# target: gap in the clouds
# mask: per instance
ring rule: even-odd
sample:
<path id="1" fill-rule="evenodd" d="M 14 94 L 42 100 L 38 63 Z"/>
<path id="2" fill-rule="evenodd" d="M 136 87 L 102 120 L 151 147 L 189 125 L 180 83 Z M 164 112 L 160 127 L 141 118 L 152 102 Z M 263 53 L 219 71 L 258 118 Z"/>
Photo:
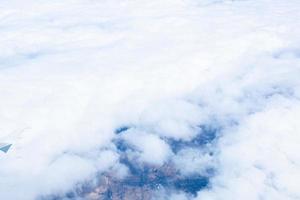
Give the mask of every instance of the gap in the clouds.
<path id="1" fill-rule="evenodd" d="M 125 152 L 130 149 L 130 150 L 134 150 L 134 147 L 127 143 L 125 140 L 121 139 L 114 139 L 113 142 L 119 152 Z"/>
<path id="2" fill-rule="evenodd" d="M 130 172 L 130 175 L 120 182 L 123 186 L 137 188 L 147 188 L 147 190 L 155 191 L 161 188 L 181 191 L 194 196 L 202 189 L 207 187 L 209 184 L 209 178 L 213 175 L 215 170 L 212 168 L 207 168 L 205 175 L 194 174 L 187 176 L 182 175 L 172 162 L 168 162 L 161 166 L 153 166 L 143 163 L 142 164 L 128 156 L 127 153 L 136 151 L 135 148 L 122 139 L 117 137 L 113 142 L 120 155 L 120 162 L 128 168 Z M 194 138 L 188 141 L 178 140 L 171 138 L 163 138 L 170 147 L 172 151 L 176 154 L 181 150 L 187 148 L 204 149 L 211 145 L 216 140 L 221 129 L 217 123 L 213 123 L 211 124 L 199 125 L 199 131 Z M 131 128 L 130 126 L 121 126 L 114 131 L 117 136 L 125 132 Z"/>
<path id="3" fill-rule="evenodd" d="M 162 189 L 169 192 L 176 191 L 181 191 L 190 196 L 196 196 L 198 191 L 204 188 L 207 188 L 209 183 L 209 178 L 200 175 L 188 176 L 183 176 L 178 174 L 176 169 L 168 164 L 161 166 L 150 166 L 146 165 L 134 170 L 136 171 L 123 179 L 119 179 L 115 177 L 113 172 L 108 172 L 101 174 L 98 178 L 98 182 L 96 185 L 86 184 L 81 184 L 76 187 L 78 188 L 61 195 L 49 195 L 38 199 L 41 200 L 73 200 L 82 198 L 83 199 L 112 200 L 150 200 L 154 198 L 157 193 Z"/>
<path id="4" fill-rule="evenodd" d="M 199 191 L 202 189 L 207 187 L 209 182 L 209 178 L 207 177 L 201 176 L 197 175 L 199 176 L 194 176 L 186 177 L 182 179 L 177 180 L 174 184 L 176 189 L 184 191 L 184 192 L 192 194 L 194 196 L 196 196 L 198 191 Z"/>
<path id="5" fill-rule="evenodd" d="M 205 176 L 197 174 L 189 175 L 182 175 L 172 162 L 168 162 L 160 166 L 155 166 L 143 163 L 141 163 L 127 155 L 127 153 L 136 151 L 136 149 L 118 136 L 113 142 L 120 155 L 120 163 L 127 167 L 129 169 L 130 175 L 120 182 L 123 186 L 133 188 L 143 188 L 147 191 L 155 191 L 161 188 L 168 190 L 182 191 L 190 195 L 196 196 L 197 192 L 204 188 L 208 187 L 209 183 L 209 179 L 214 173 L 214 169 L 209 167 L 206 171 Z M 210 124 L 208 125 L 199 125 L 199 131 L 196 136 L 189 141 L 177 140 L 170 138 L 163 138 L 167 143 L 175 154 L 179 151 L 188 148 L 205 149 L 217 139 L 220 128 L 217 124 Z M 115 134 L 118 135 L 132 128 L 128 126 L 123 126 L 115 129 Z M 113 192 L 113 189 L 109 190 Z"/>
<path id="6" fill-rule="evenodd" d="M 129 175 L 122 179 L 118 179 L 112 174 L 108 173 L 102 175 L 101 180 L 96 190 L 94 191 L 103 191 L 98 193 L 99 199 L 105 199 L 109 200 L 111 199 L 126 200 L 124 199 L 138 200 L 142 199 L 144 200 L 148 200 L 152 199 L 156 192 L 163 188 L 164 190 L 169 191 L 181 191 L 186 193 L 192 196 L 196 196 L 197 192 L 202 189 L 208 187 L 209 181 L 209 177 L 198 175 L 191 175 L 187 176 L 181 175 L 172 163 L 166 163 L 161 166 L 156 166 L 143 163 L 138 163 L 127 158 L 128 157 L 124 157 L 120 160 L 122 164 L 128 167 L 130 171 Z"/>
<path id="7" fill-rule="evenodd" d="M 169 145 L 173 152 L 176 153 L 182 149 L 186 147 L 204 148 L 206 145 L 210 145 L 212 143 L 216 140 L 217 140 L 219 132 L 220 132 L 221 128 L 219 125 L 215 124 L 207 124 L 203 125 L 198 125 L 200 131 L 197 133 L 195 137 L 190 140 L 186 141 L 186 140 L 170 138 L 164 138 L 164 139 Z M 133 150 L 135 148 L 130 145 L 131 144 L 126 143 L 126 141 L 116 138 L 118 139 L 113 140 L 113 142 L 118 150 L 119 151 L 124 152 L 129 149 Z M 124 125 L 117 128 L 114 131 L 116 135 L 119 135 L 126 132 L 127 131 L 133 127 L 131 126 Z"/>
<path id="8" fill-rule="evenodd" d="M 130 175 L 123 180 L 121 181 L 126 185 L 136 187 L 144 187 L 144 186 L 148 187 L 152 189 L 155 189 L 161 186 L 169 186 L 171 185 L 171 181 L 173 177 L 177 176 L 177 172 L 175 168 L 170 165 L 166 164 L 162 166 L 156 166 L 144 164 L 140 164 L 135 161 L 130 160 L 127 156 L 123 156 L 120 160 L 121 163 L 128 167 L 129 171 L 130 171 Z"/>
<path id="9" fill-rule="evenodd" d="M 122 178 L 118 177 L 113 170 L 109 170 L 96 176 L 96 183 L 90 183 L 88 182 L 79 184 L 72 190 L 62 195 L 52 195 L 41 198 L 41 200 L 50 200 L 75 199 L 79 197 L 85 199 L 114 200 L 152 200 L 158 192 L 162 191 L 173 192 L 173 191 L 182 192 L 189 196 L 196 196 L 198 191 L 209 187 L 210 183 L 210 178 L 214 175 L 215 169 L 209 166 L 207 166 L 206 172 L 200 173 L 196 172 L 191 174 L 183 174 L 176 164 L 171 160 L 167 160 L 161 165 L 155 165 L 143 162 L 131 154 L 139 150 L 122 138 L 123 134 L 134 126 L 123 125 L 115 129 L 114 132 L 116 136 L 112 142 L 116 149 L 115 149 L 119 156 L 119 164 L 120 164 L 127 168 L 128 172 L 126 176 Z M 200 151 L 203 150 L 205 151 L 211 148 L 211 147 L 218 138 L 221 129 L 218 123 L 198 125 L 200 131 L 195 136 L 195 137 L 187 141 L 170 138 L 162 138 L 169 146 L 175 156 L 179 151 L 192 148 Z"/>
<path id="10" fill-rule="evenodd" d="M 114 134 L 121 134 L 121 133 L 126 131 L 130 129 L 131 127 L 132 126 L 125 125 L 123 126 L 119 126 L 121 127 L 116 128 L 114 132 L 116 133 Z"/>
<path id="11" fill-rule="evenodd" d="M 173 138 L 167 138 L 166 140 L 167 142 L 170 146 L 173 152 L 176 153 L 183 149 L 183 148 L 190 147 L 199 148 L 203 148 L 207 145 L 211 144 L 212 143 L 217 139 L 218 135 L 219 132 L 221 128 L 217 126 L 209 125 L 199 125 L 201 131 L 191 140 L 190 141 L 178 140 L 177 140 Z"/>

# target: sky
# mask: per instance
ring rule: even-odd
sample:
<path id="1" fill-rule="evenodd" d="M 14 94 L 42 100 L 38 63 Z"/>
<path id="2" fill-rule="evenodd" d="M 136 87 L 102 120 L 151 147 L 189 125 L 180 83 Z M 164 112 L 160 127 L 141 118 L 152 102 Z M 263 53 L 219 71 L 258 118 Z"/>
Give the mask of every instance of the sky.
<path id="1" fill-rule="evenodd" d="M 46 2 L 42 0 L 0 0 L 0 143 L 11 143 L 13 147 L 5 154 L 0 151 L 0 199 L 31 200 L 51 199 L 51 195 L 61 195 L 61 199 L 68 199 L 64 194 L 82 184 L 95 181 L 99 174 L 113 170 L 119 179 L 125 179 L 132 173 L 129 165 L 122 160 L 124 154 L 135 166 L 161 166 L 171 163 L 181 177 L 204 177 L 209 183 L 191 193 L 185 189 L 164 188 L 156 192 L 155 199 L 186 200 L 296 200 L 300 198 L 300 0 L 95 0 L 55 0 Z M 88 198 L 75 194 L 75 199 Z"/>

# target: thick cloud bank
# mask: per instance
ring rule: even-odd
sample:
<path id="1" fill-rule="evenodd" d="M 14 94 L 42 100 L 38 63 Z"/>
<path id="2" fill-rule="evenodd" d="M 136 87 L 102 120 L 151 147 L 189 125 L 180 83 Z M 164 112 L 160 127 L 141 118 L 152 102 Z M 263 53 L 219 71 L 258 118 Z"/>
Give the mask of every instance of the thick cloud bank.
<path id="1" fill-rule="evenodd" d="M 45 2 L 37 0 L 12 0 L 0 2 L 0 142 L 13 144 L 7 154 L 0 152 L 0 199 L 15 200 L 94 199 L 167 200 L 272 200 L 276 199 L 293 200 L 300 199 L 300 6 L 299 0 L 147 0 L 56 0 Z"/>

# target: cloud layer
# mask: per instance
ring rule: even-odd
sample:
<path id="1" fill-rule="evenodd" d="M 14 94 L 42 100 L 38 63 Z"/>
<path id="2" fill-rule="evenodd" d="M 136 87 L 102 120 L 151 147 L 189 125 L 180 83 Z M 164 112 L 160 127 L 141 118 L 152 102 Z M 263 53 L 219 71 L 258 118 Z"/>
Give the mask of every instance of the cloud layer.
<path id="1" fill-rule="evenodd" d="M 300 117 L 300 4 L 298 0 L 283 1 L 277 0 L 237 1 L 189 0 L 169 0 L 137 1 L 103 0 L 99 1 L 69 0 L 48 2 L 11 0 L 0 4 L 0 142 L 13 144 L 8 154 L 0 154 L 0 198 L 17 200 L 48 199 L 100 199 L 111 195 L 120 185 L 132 191 L 142 188 L 148 191 L 145 198 L 178 200 L 271 199 L 299 199 L 300 161 L 299 155 L 300 129 L 299 121 Z M 111 180 L 112 175 L 114 180 L 103 193 L 100 189 L 107 179 Z M 141 197 L 127 196 L 132 199 Z"/>

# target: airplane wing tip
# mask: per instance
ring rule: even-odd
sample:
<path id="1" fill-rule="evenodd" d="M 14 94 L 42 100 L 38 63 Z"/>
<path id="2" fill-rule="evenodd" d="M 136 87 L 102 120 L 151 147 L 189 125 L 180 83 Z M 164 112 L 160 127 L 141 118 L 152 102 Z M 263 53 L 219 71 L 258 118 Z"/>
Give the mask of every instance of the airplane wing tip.
<path id="1" fill-rule="evenodd" d="M 1 147 L 0 148 L 1 151 L 5 153 L 7 153 L 11 147 L 12 145 L 13 144 L 9 144 L 5 145 Z"/>

